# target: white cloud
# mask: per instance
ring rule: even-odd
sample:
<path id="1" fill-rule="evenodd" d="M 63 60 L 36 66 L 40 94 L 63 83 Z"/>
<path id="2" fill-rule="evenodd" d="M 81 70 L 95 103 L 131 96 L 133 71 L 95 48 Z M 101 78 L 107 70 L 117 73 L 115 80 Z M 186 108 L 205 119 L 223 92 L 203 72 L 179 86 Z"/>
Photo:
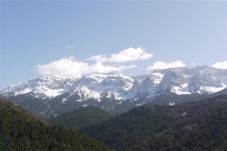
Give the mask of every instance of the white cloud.
<path id="1" fill-rule="evenodd" d="M 93 73 L 110 73 L 117 72 L 135 67 L 135 65 L 123 66 L 125 65 L 105 65 L 100 62 L 96 62 L 95 64 L 90 64 L 88 63 L 75 60 L 73 57 L 68 57 L 70 58 L 63 58 L 59 60 L 54 61 L 44 65 L 37 65 L 37 71 L 42 74 L 56 75 L 67 76 L 79 77 L 86 74 Z"/>
<path id="2" fill-rule="evenodd" d="M 149 59 L 154 56 L 153 55 L 149 53 L 145 52 L 145 50 L 139 47 L 137 48 L 129 48 L 121 51 L 121 52 L 115 54 L 109 55 L 111 56 L 103 55 L 98 55 L 92 56 L 92 57 L 88 59 L 90 60 L 94 60 L 98 62 L 127 62 L 131 61 L 144 60 Z"/>
<path id="3" fill-rule="evenodd" d="M 180 60 L 178 60 L 174 62 L 170 62 L 158 61 L 156 62 L 152 65 L 147 67 L 146 70 L 149 70 L 162 69 L 174 68 L 179 67 L 186 67 L 187 65 Z"/>
<path id="4" fill-rule="evenodd" d="M 222 61 L 224 62 L 218 62 L 212 65 L 212 67 L 219 69 L 227 69 L 227 61 Z"/>

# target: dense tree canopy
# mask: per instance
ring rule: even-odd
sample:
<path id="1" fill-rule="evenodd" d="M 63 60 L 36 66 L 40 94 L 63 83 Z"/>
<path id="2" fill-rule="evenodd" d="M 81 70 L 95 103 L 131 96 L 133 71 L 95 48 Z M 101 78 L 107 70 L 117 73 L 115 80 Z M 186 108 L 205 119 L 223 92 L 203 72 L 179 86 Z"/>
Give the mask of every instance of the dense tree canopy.
<path id="1" fill-rule="evenodd" d="M 60 115 L 55 118 L 54 118 L 49 121 L 55 125 L 57 125 L 72 129 L 77 130 L 81 128 L 87 127 L 96 124 L 101 123 L 101 122 L 110 118 L 114 116 L 113 115 L 107 111 L 101 109 L 96 107 L 85 107 Z"/>
<path id="2" fill-rule="evenodd" d="M 93 139 L 87 137 L 79 132 L 75 132 L 61 128 L 55 127 L 42 122 L 33 116 L 29 113 L 12 104 L 5 102 L 1 98 L 0 103 L 0 150 L 3 151 L 62 151 L 105 151 L 110 149 L 102 145 Z"/>
<path id="3" fill-rule="evenodd" d="M 146 106 L 138 107 L 124 114 L 112 119 L 106 121 L 98 125 L 87 128 L 83 130 L 87 134 L 96 138 L 106 144 L 110 145 L 118 150 L 131 151 L 135 150 L 138 151 L 211 151 L 224 142 L 227 138 L 227 96 L 222 96 L 202 101 L 173 106 Z"/>

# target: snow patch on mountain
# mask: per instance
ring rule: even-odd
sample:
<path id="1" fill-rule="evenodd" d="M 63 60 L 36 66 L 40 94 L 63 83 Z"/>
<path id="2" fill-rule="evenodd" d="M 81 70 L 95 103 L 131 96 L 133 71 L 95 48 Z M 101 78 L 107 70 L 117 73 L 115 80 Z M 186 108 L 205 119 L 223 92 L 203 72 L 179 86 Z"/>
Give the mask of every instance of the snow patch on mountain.
<path id="1" fill-rule="evenodd" d="M 151 74 L 155 76 L 153 80 L 154 80 L 154 83 L 159 84 L 163 78 L 165 76 L 163 74 L 159 73 L 153 73 Z"/>
<path id="2" fill-rule="evenodd" d="M 206 92 L 210 94 L 215 93 L 224 89 L 225 87 L 226 89 L 226 85 L 222 84 L 222 86 L 220 87 L 211 87 L 201 86 L 199 90 L 197 91 L 200 93 Z"/>
<path id="3" fill-rule="evenodd" d="M 38 89 L 37 91 L 37 89 L 33 92 L 36 94 L 44 94 L 46 97 L 51 98 L 52 98 L 64 93 L 65 91 L 66 90 L 59 88 L 61 89 L 51 89 L 45 86 L 43 86 L 43 87 Z"/>
<path id="4" fill-rule="evenodd" d="M 113 91 L 106 91 L 108 92 L 103 92 L 102 94 L 102 98 L 108 98 L 117 100 L 121 100 L 122 98 L 119 94 Z"/>
<path id="5" fill-rule="evenodd" d="M 176 93 L 174 94 L 180 95 L 191 94 L 188 89 L 188 83 L 185 83 L 180 86 L 172 86 L 171 92 Z"/>
<path id="6" fill-rule="evenodd" d="M 17 92 L 15 92 L 15 95 L 24 94 L 31 92 L 33 90 L 30 88 L 26 88 L 24 89 L 23 89 Z"/>
<path id="7" fill-rule="evenodd" d="M 73 90 L 71 92 L 69 96 L 75 95 L 75 94 L 79 96 L 80 98 L 84 100 L 91 99 L 95 99 L 99 101 L 100 101 L 100 94 L 98 92 L 92 91 L 85 86 L 81 86 L 77 87 Z"/>

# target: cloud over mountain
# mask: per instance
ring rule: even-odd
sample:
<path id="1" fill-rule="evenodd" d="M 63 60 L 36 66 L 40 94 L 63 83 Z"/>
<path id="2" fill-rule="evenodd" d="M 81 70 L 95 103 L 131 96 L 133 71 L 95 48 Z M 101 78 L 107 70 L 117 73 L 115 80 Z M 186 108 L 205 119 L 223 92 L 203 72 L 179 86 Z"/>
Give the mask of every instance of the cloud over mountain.
<path id="1" fill-rule="evenodd" d="M 218 62 L 212 65 L 212 67 L 220 69 L 227 69 L 227 61 L 222 61 L 224 62 Z"/>
<path id="2" fill-rule="evenodd" d="M 88 59 L 90 60 L 94 60 L 98 62 L 115 62 L 117 63 L 122 62 L 126 62 L 142 60 L 146 60 L 152 58 L 153 56 L 152 54 L 145 52 L 145 50 L 139 47 L 136 48 L 131 48 L 125 49 L 119 52 L 120 53 L 115 53 L 108 56 L 106 55 L 98 55 L 92 56 L 92 57 Z"/>
<path id="3" fill-rule="evenodd" d="M 104 65 L 103 63 L 99 62 L 93 63 L 95 64 L 90 64 L 86 62 L 77 61 L 74 57 L 70 57 L 68 58 L 64 58 L 51 62 L 47 64 L 41 65 L 41 64 L 36 66 L 37 70 L 40 74 L 55 75 L 68 76 L 79 77 L 86 74 L 93 73 L 110 73 L 117 72 L 135 67 L 135 65 L 127 65 L 129 66 L 121 65 Z"/>
<path id="4" fill-rule="evenodd" d="M 139 47 L 135 48 L 130 47 L 121 51 L 120 52 L 109 55 L 96 55 L 84 60 L 85 61 L 79 61 L 77 60 L 73 57 L 64 58 L 57 60 L 51 62 L 47 64 L 41 64 L 36 66 L 37 71 L 41 74 L 54 75 L 68 76 L 79 77 L 86 74 L 93 73 L 111 73 L 118 72 L 136 67 L 136 65 L 127 63 L 127 61 L 128 62 L 133 61 L 144 60 L 152 58 L 153 56 L 152 54 L 145 52 L 145 50 Z M 89 61 L 94 61 L 96 62 L 91 62 Z M 123 65 L 122 63 L 126 63 Z"/>
<path id="5" fill-rule="evenodd" d="M 179 67 L 186 67 L 187 65 L 183 62 L 180 60 L 176 60 L 178 61 L 170 62 L 158 61 L 156 62 L 152 65 L 147 67 L 146 70 L 149 70 L 162 69 L 174 68 Z"/>

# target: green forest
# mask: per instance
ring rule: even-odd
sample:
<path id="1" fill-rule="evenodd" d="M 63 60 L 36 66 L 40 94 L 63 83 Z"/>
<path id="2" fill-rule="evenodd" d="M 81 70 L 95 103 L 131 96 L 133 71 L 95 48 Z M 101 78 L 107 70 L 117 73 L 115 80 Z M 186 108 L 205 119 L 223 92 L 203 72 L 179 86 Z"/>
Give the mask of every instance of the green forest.
<path id="1" fill-rule="evenodd" d="M 79 132 L 74 132 L 70 130 L 49 125 L 49 124 L 41 121 L 37 118 L 29 113 L 10 103 L 6 102 L 1 99 L 0 102 L 0 150 L 3 151 L 106 151 L 110 149 L 99 143 L 95 140 L 87 137 L 83 134 Z"/>
<path id="2" fill-rule="evenodd" d="M 104 110 L 96 107 L 83 107 L 85 108 L 81 108 L 58 116 L 57 117 L 50 120 L 50 124 L 51 122 L 52 124 L 76 130 L 83 128 L 88 127 L 92 125 L 101 123 L 101 122 L 111 118 L 113 117 L 113 115 L 107 111 Z"/>
<path id="3" fill-rule="evenodd" d="M 33 115 L 29 112 L 1 99 L 0 104 L 0 150 L 3 151 L 105 151 L 113 149 L 119 151 L 226 151 L 227 133 L 227 96 L 222 95 L 196 102 L 192 102 L 173 106 L 161 105 L 147 105 L 136 107 L 128 112 L 120 115 L 113 115 L 106 111 L 93 107 L 89 107 L 78 109 L 74 111 L 63 114 L 49 121 L 49 123 L 38 117 Z"/>
<path id="4" fill-rule="evenodd" d="M 148 106 L 137 107 L 126 113 L 97 125 L 82 130 L 85 133 L 120 151 L 212 151 L 214 150 L 227 139 L 227 95 L 193 103 L 188 103 L 175 106 Z"/>

